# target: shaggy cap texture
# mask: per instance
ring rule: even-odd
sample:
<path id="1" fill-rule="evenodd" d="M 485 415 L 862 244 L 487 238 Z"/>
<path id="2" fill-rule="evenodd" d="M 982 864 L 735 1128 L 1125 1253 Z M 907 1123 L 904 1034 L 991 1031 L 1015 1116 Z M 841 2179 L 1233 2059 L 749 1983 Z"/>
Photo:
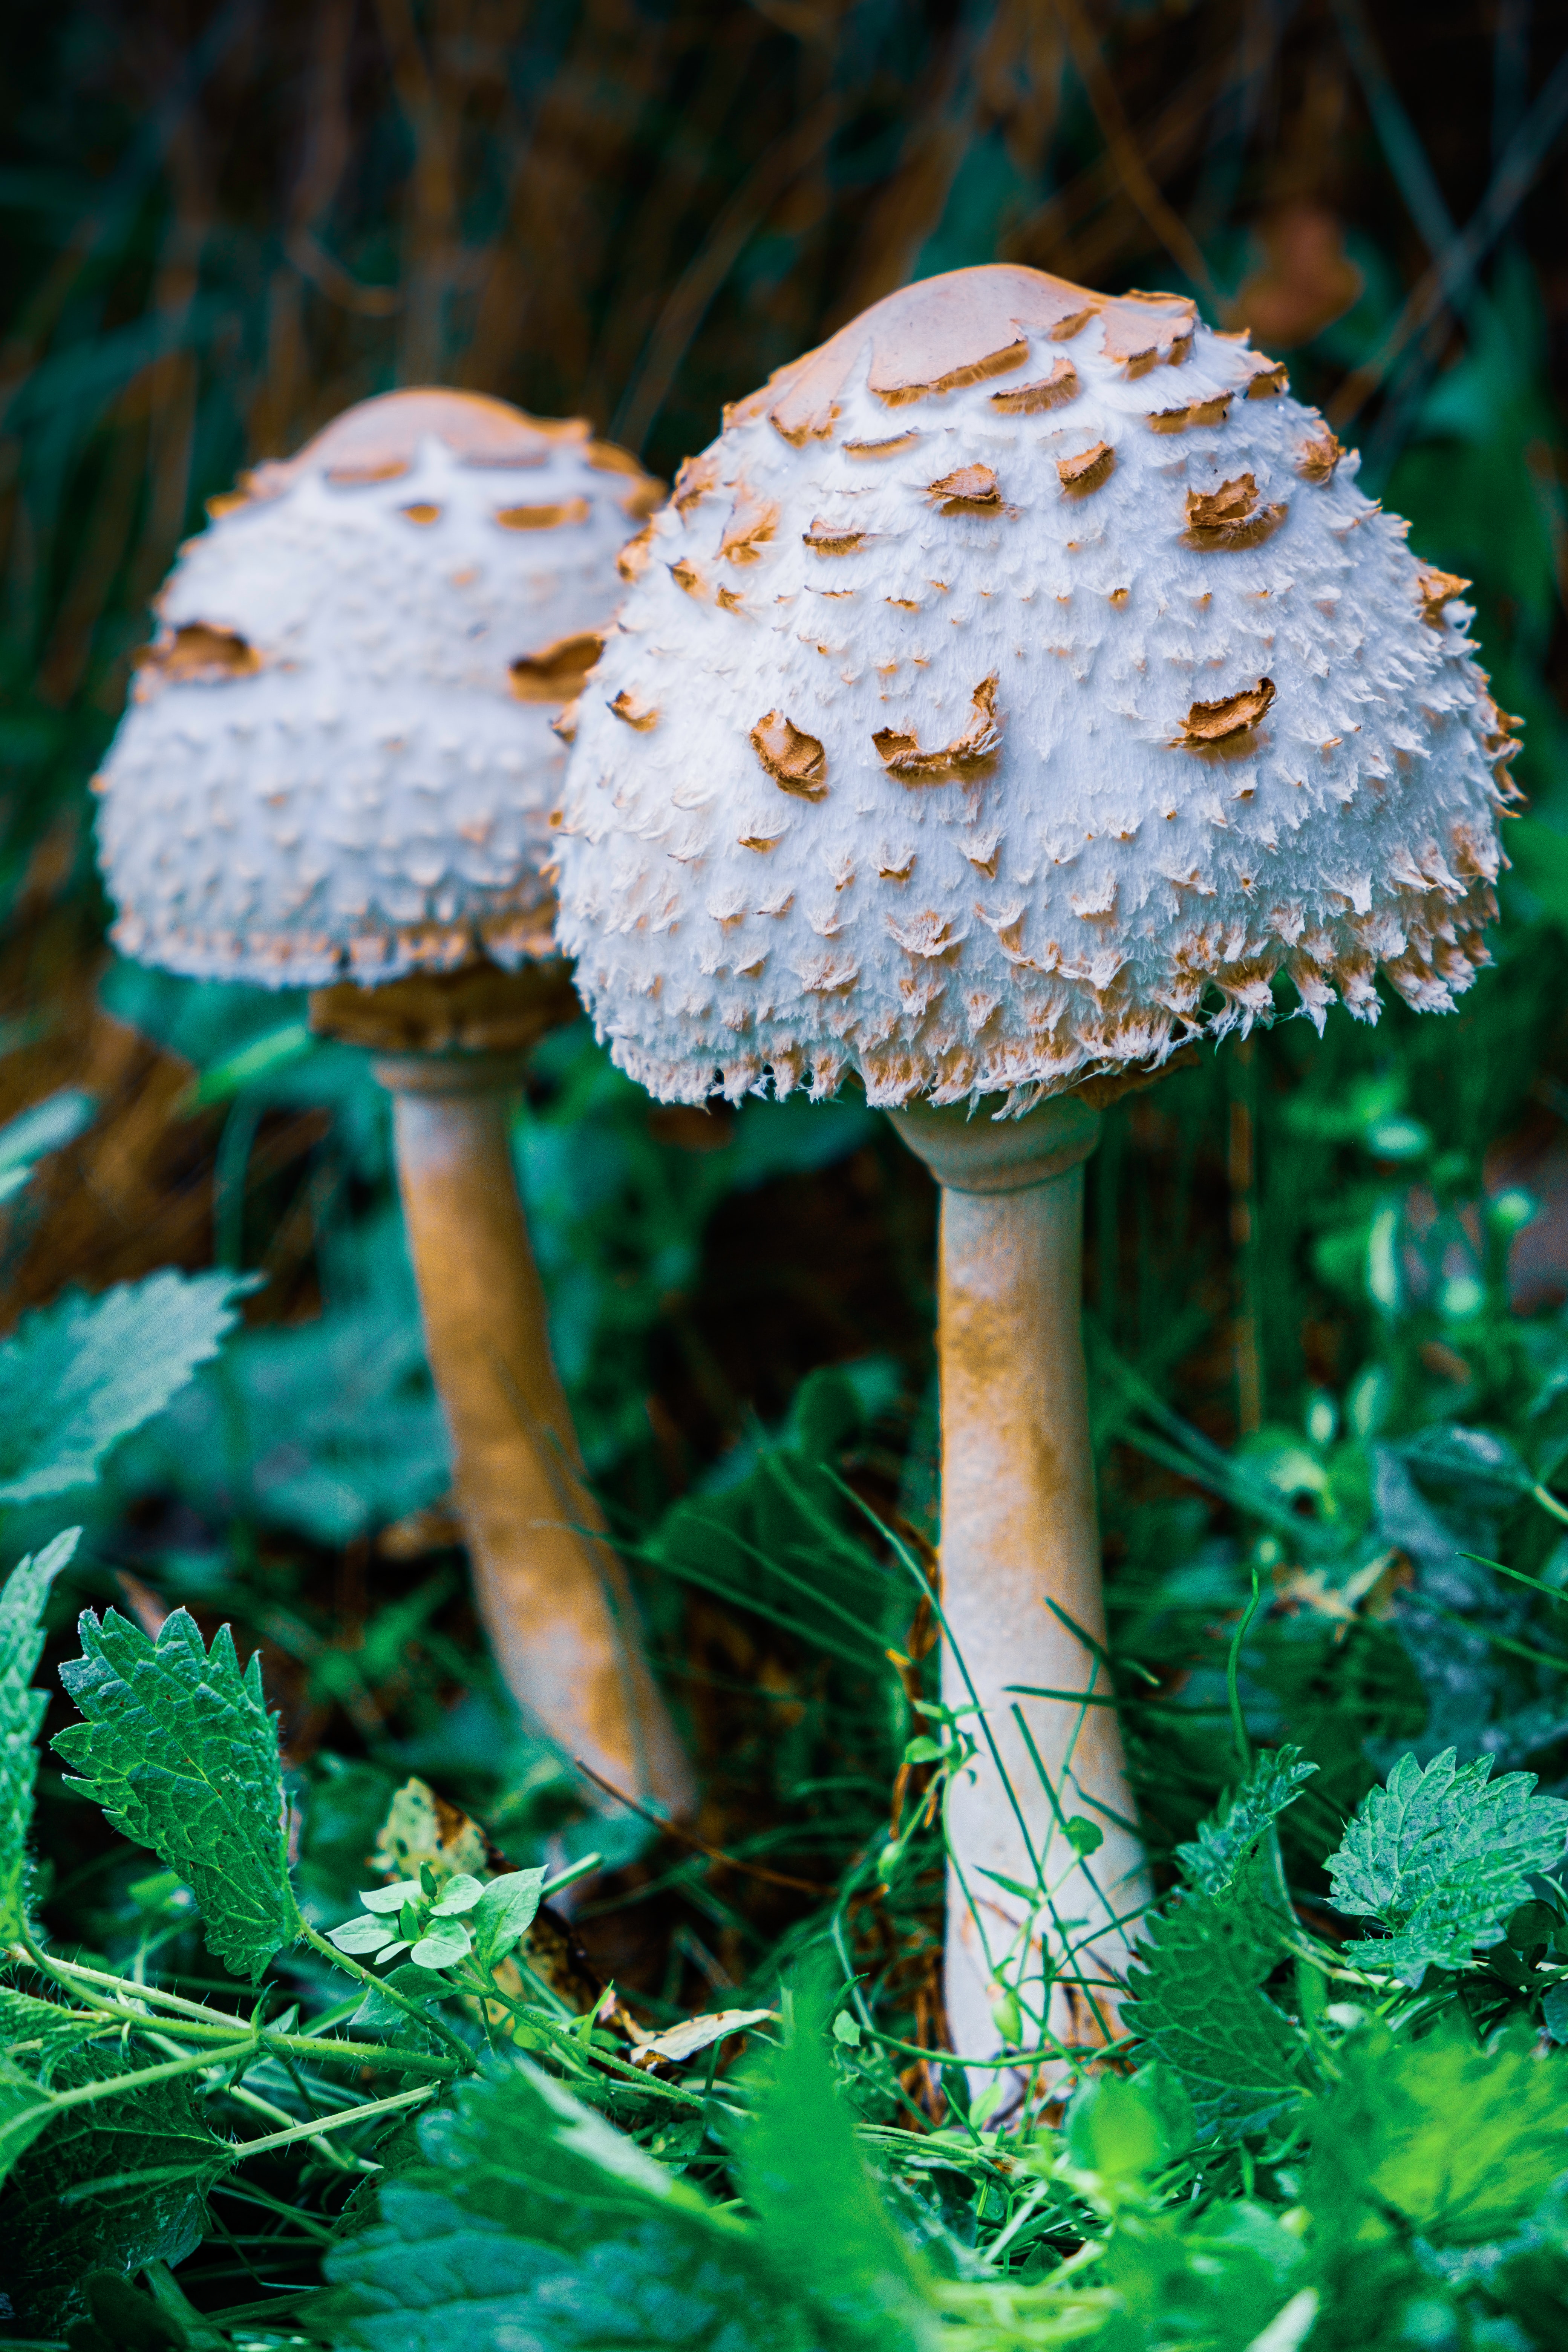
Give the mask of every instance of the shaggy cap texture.
<path id="1" fill-rule="evenodd" d="M 100 775 L 100 856 L 120 915 L 112 936 L 123 952 L 186 974 L 291 986 L 390 981 L 414 969 L 460 965 L 482 950 L 503 966 L 552 951 L 553 896 L 542 876 L 565 754 L 552 720 L 581 685 L 620 593 L 615 552 L 660 493 L 623 451 L 592 441 L 583 423 L 541 423 L 501 403 L 449 392 L 394 393 L 348 411 L 289 462 L 260 466 L 233 497 L 212 501 L 213 524 L 187 545 L 157 603 L 161 629 L 142 660 L 132 701 Z"/>
<path id="2" fill-rule="evenodd" d="M 1483 961 L 1510 740 L 1467 639 L 1462 581 L 1422 568 L 1319 415 L 1289 397 L 1282 370 L 1167 295 L 1108 299 L 1026 268 L 1000 265 L 937 278 L 892 295 L 740 404 L 621 562 L 638 576 L 583 699 L 563 813 L 560 938 L 616 1059 L 658 1097 L 682 1101 L 805 1083 L 822 1097 L 853 1069 L 879 1106 L 1005 1093 L 1014 1112 L 1061 1088 L 1159 1065 L 1187 1038 L 1270 1018 L 1280 971 L 1319 1024 L 1336 992 L 1359 1018 L 1377 1018 L 1376 967 L 1413 1006 L 1447 1011 Z"/>

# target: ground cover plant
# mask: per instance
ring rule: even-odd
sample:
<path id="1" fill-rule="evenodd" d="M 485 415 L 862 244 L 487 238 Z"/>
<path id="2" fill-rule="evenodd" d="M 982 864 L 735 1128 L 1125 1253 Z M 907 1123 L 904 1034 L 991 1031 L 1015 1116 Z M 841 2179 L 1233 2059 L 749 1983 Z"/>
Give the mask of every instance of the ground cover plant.
<path id="1" fill-rule="evenodd" d="M 0 2343 L 106 2347 L 1090 2345 L 1104 2352 L 1555 2347 L 1568 2332 L 1568 803 L 1563 767 L 1563 288 L 1557 238 L 1567 99 L 1549 24 L 1506 6 L 102 5 L 26 13 L 1 71 L 7 153 L 0 169 Z M 1089 1171 L 1089 1332 L 1110 1611 L 1110 1671 L 1159 1895 L 1145 1925 L 1125 2038 L 1109 2061 L 965 2069 L 940 2012 L 942 1801 L 978 1728 L 938 1704 L 931 1186 L 858 1101 L 658 1111 L 614 1071 L 584 1027 L 558 1032 L 533 1056 L 513 1143 L 549 1291 L 556 1350 L 601 1497 L 637 1580 L 656 1663 L 704 1786 L 684 1836 L 588 1790 L 506 1711 L 469 1598 L 390 1171 L 384 1105 L 359 1056 L 310 1038 L 301 1000 L 185 985 L 114 961 L 102 948 L 86 787 L 146 633 L 145 598 L 213 492 L 349 401 L 401 381 L 466 382 L 549 412 L 585 408 L 665 473 L 710 436 L 719 402 L 911 271 L 1008 256 L 1109 286 L 1178 286 L 1288 358 L 1415 543 L 1474 583 L 1500 700 L 1526 719 L 1496 964 L 1451 1019 L 1258 1033 L 1112 1109 Z M 1005 1985 L 997 2022 L 1021 2049 L 1036 2021 Z"/>

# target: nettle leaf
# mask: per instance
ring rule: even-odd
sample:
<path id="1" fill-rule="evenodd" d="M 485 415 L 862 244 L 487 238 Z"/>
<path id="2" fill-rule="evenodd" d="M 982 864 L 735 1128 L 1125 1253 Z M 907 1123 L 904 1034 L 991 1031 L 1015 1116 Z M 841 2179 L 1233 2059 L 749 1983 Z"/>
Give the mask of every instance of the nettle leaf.
<path id="1" fill-rule="evenodd" d="M 74 1293 L 24 1317 L 0 1349 L 0 1502 L 22 1503 L 90 1482 L 109 1448 L 163 1409 L 201 1364 L 213 1357 L 237 1318 L 237 1301 L 257 1285 L 257 1278 L 223 1273 L 189 1276 L 169 1269 L 139 1283 L 121 1285 L 93 1298 Z"/>
<path id="2" fill-rule="evenodd" d="M 1124 2009 L 1125 2022 L 1178 2074 L 1191 2100 L 1199 2135 L 1232 2141 L 1261 2129 L 1301 2102 L 1306 2087 L 1305 2046 L 1296 2028 L 1260 1990 L 1281 1954 L 1269 1907 L 1255 1885 L 1256 1862 L 1219 1896 L 1184 1895 L 1154 1916 L 1128 1975 L 1133 2001 Z"/>
<path id="3" fill-rule="evenodd" d="M 43 1613 L 53 1580 L 75 1552 L 81 1530 L 73 1528 L 55 1538 L 44 1550 L 23 1560 L 0 1590 L 0 1945 L 12 1943 L 26 1927 L 26 1898 L 29 1870 L 28 1842 L 33 1816 L 37 1758 L 36 1742 L 47 1706 L 47 1693 L 29 1687 L 44 1645 Z"/>
<path id="4" fill-rule="evenodd" d="M 220 1628 L 209 1654 L 189 1612 L 176 1610 L 164 1622 L 155 1642 L 110 1609 L 100 1624 L 90 1611 L 78 1622 L 84 1656 L 61 1667 L 61 1680 L 87 1719 L 58 1733 L 53 1744 L 77 1771 L 74 1784 L 97 1800 L 121 1834 L 151 1849 L 189 1886 L 201 1911 L 207 1945 L 234 1972 L 257 1978 L 276 1951 L 297 1937 L 302 1924 L 289 1879 L 277 1718 L 266 1709 L 258 1655 L 241 1671 L 229 1627 Z"/>
<path id="5" fill-rule="evenodd" d="M 104 2019 L 74 2014 L 56 2001 L 37 1999 L 8 1985 L 0 1985 L 0 2046 L 12 2059 L 26 2060 L 29 2076 L 36 2073 L 35 2098 L 38 2084 L 47 2088 L 71 2052 L 105 2032 Z M 5 2124 L 0 2121 L 0 2145 L 4 2140 Z M 0 2161 L 0 2179 L 5 2166 Z"/>
<path id="6" fill-rule="evenodd" d="M 1359 1965 L 1390 1972 L 1415 1990 L 1421 1986 L 1428 1965 L 1463 1969 L 1477 1952 L 1502 1941 L 1510 1915 L 1530 1897 L 1530 1877 L 1559 1863 L 1568 1841 L 1568 1801 L 1535 1795 L 1536 1776 L 1512 1772 L 1490 1783 L 1490 1756 L 1459 1769 L 1450 1748 L 1422 1770 L 1412 1755 L 1400 1759 L 1384 1789 L 1370 1791 L 1327 1864 L 1334 1905 L 1342 1913 L 1373 1920 L 1386 1931 L 1384 1937 L 1348 1945 L 1345 1955 Z"/>
<path id="7" fill-rule="evenodd" d="M 1439 2032 L 1412 2043 L 1376 2027 L 1351 2036 L 1338 2053 L 1342 2078 L 1313 2111 L 1313 2158 L 1304 2194 L 1314 2212 L 1353 2237 L 1369 2204 L 1382 2216 L 1392 2209 L 1422 2235 L 1441 2243 L 1476 2244 L 1498 2238 L 1528 2215 L 1568 2167 L 1568 2058 L 1538 2058 L 1531 2048 L 1479 2049 L 1467 2032 Z"/>
<path id="8" fill-rule="evenodd" d="M 194 2251 L 205 2231 L 205 2191 L 230 2162 L 230 2150 L 202 2122 L 188 2079 L 179 2078 L 45 2116 L 34 2145 L 21 2154 L 0 2200 L 0 2243 L 6 2251 L 5 2282 L 20 2318 L 35 2332 L 56 2331 L 83 2309 L 79 2283 L 100 2267 L 128 2273 L 162 2259 L 176 2265 Z M 68 2084 L 83 2084 L 129 2071 L 133 2063 L 97 2047 L 78 2052 L 60 2071 Z M 0 2113 L 8 2093 L 0 2080 Z"/>
<path id="9" fill-rule="evenodd" d="M 758 2084 L 755 2114 L 741 2142 L 741 2169 L 748 2200 L 758 2216 L 762 2242 L 781 2277 L 798 2281 L 812 2307 L 830 2323 L 832 2344 L 873 2352 L 906 2352 L 934 2342 L 939 2324 L 925 2294 L 921 2268 L 883 2204 L 855 2137 L 852 2117 L 837 2089 L 823 2037 L 827 2002 L 815 1991 L 795 2000 L 793 2028 L 783 2048 L 768 2050 L 751 2078 Z"/>
<path id="10" fill-rule="evenodd" d="M 1303 1759 L 1300 1748 L 1287 1745 L 1278 1752 L 1260 1755 L 1247 1780 L 1233 1796 L 1225 1794 L 1214 1816 L 1201 1823 L 1193 1842 L 1177 1846 L 1174 1856 L 1189 1884 L 1201 1895 L 1214 1896 L 1225 1893 L 1271 1824 L 1298 1799 L 1307 1780 L 1319 1769 L 1315 1763 Z"/>
<path id="11" fill-rule="evenodd" d="M 378 2186 L 380 2220 L 325 2257 L 332 2289 L 311 2316 L 343 2352 L 420 2352 L 450 2342 L 478 2352 L 526 2344 L 531 2352 L 626 2352 L 648 2345 L 668 2352 L 822 2352 L 822 2336 L 791 2283 L 772 2271 L 746 2224 L 713 2210 L 703 2196 L 526 2062 L 516 2058 L 456 2087 L 452 2099 L 417 2126 L 423 2162 Z M 816 2248 L 818 2264 L 831 2263 L 832 2249 Z"/>

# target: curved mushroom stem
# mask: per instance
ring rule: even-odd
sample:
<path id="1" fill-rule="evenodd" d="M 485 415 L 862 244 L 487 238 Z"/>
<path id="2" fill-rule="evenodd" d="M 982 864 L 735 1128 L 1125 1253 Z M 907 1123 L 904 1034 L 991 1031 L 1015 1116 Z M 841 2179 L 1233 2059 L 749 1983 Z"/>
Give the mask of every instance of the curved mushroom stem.
<path id="1" fill-rule="evenodd" d="M 516 1184 L 507 1115 L 517 1080 L 516 1051 L 397 1051 L 376 1059 L 375 1075 L 392 1094 L 398 1176 L 431 1368 L 451 1433 L 456 1490 L 465 1522 L 479 1612 L 505 1683 L 525 1714 L 572 1758 L 580 1758 L 614 1785 L 681 1817 L 695 1804 L 689 1770 L 643 1653 L 635 1599 L 584 1476 L 580 1449 L 551 1351 L 545 1302 Z M 311 1001 L 313 1026 L 362 1044 L 406 1043 L 408 1024 L 391 1025 L 407 1005 L 395 982 L 382 992 L 322 991 Z M 534 1033 L 550 1024 L 536 1010 Z"/>
<path id="2" fill-rule="evenodd" d="M 1068 1095 L 1013 1123 L 921 1106 L 891 1114 L 900 1134 L 942 1185 L 939 1354 L 942 1402 L 942 1696 L 979 1749 L 950 1790 L 946 2006 L 953 2047 L 965 2056 L 995 2056 L 1006 2044 L 1094 2047 L 1118 2033 L 1118 1991 L 1135 1918 L 1150 1894 L 1110 1681 L 1081 1320 L 1082 1164 L 1099 1139 L 1099 1113 Z M 1005 2031 L 994 2011 L 1013 1993 L 1022 2021 L 1002 2011 Z"/>

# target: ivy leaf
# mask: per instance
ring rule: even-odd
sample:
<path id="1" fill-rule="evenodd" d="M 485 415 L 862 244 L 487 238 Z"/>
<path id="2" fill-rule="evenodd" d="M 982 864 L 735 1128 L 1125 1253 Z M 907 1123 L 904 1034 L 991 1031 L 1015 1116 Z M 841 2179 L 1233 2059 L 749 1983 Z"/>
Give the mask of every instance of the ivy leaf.
<path id="1" fill-rule="evenodd" d="M 74 1528 L 56 1538 L 44 1550 L 23 1560 L 0 1590 L 0 1946 L 14 1942 L 26 1927 L 26 1895 L 30 1869 L 28 1851 L 37 1761 L 36 1742 L 47 1706 L 47 1693 L 29 1687 L 44 1645 L 42 1616 L 53 1579 L 73 1556 L 81 1530 Z"/>
<path id="2" fill-rule="evenodd" d="M 1428 1965 L 1464 1969 L 1476 1952 L 1502 1941 L 1509 1917 L 1530 1896 L 1530 1877 L 1556 1864 L 1568 1843 L 1568 1801 L 1534 1795 L 1536 1776 L 1513 1772 L 1490 1784 L 1490 1756 L 1458 1769 L 1451 1748 L 1422 1769 L 1410 1754 L 1399 1760 L 1384 1789 L 1370 1791 L 1327 1865 L 1336 1909 L 1376 1922 L 1386 1935 L 1347 1945 L 1345 1955 L 1359 1965 L 1392 1973 L 1412 1989 L 1420 1989 Z"/>
<path id="3" fill-rule="evenodd" d="M 1264 2127 L 1300 2103 L 1304 2094 L 1303 2043 L 1294 2026 L 1260 1990 L 1281 1954 L 1269 1907 L 1256 1887 L 1256 1863 L 1216 1897 L 1188 1894 L 1154 1916 L 1127 1979 L 1134 1999 L 1123 2012 L 1127 2022 L 1179 2076 L 1191 2100 L 1199 2135 L 1234 2141 Z"/>
<path id="4" fill-rule="evenodd" d="M 266 1710 L 258 1654 L 240 1671 L 229 1627 L 221 1627 L 208 1654 L 195 1621 L 182 1609 L 167 1618 L 155 1641 L 110 1609 L 100 1624 L 91 1611 L 78 1621 L 84 1655 L 61 1667 L 61 1679 L 87 1719 L 59 1733 L 53 1743 L 79 1776 L 71 1783 L 100 1802 L 114 1827 L 135 1843 L 151 1847 L 195 1894 L 209 1948 L 233 1972 L 257 1978 L 276 1951 L 297 1937 L 302 1924 L 289 1879 L 276 1717 Z"/>
<path id="5" fill-rule="evenodd" d="M 490 1970 L 514 1948 L 530 1928 L 540 1907 L 545 1874 L 542 1867 L 505 1874 L 487 1883 L 471 1917 L 476 1958 L 482 1969 Z"/>
<path id="6" fill-rule="evenodd" d="M 0 2243 L 6 2251 L 5 2283 L 21 2318 L 34 2333 L 56 2333 L 82 2309 L 79 2283 L 96 2268 L 132 2272 L 160 2259 L 177 2265 L 199 2244 L 205 2226 L 205 2191 L 230 2162 L 230 2150 L 202 2124 L 188 2079 L 177 2078 L 117 2096 L 44 2114 L 34 2146 L 20 2154 L 0 2201 Z M 60 2071 L 66 2086 L 83 2084 L 131 2070 L 120 2053 L 95 2047 L 77 2052 Z M 8 2095 L 0 2075 L 0 2107 Z M 47 2096 L 33 2084 L 35 2101 Z"/>
<path id="7" fill-rule="evenodd" d="M 139 1283 L 121 1285 L 95 1297 L 74 1293 L 24 1317 L 0 1349 L 0 1502 L 26 1502 L 90 1482 L 109 1448 L 160 1412 L 216 1349 L 237 1319 L 237 1300 L 257 1286 L 257 1278 L 224 1273 L 189 1276 L 168 1269 Z"/>
<path id="8" fill-rule="evenodd" d="M 1316 1764 L 1303 1760 L 1300 1748 L 1288 1745 L 1276 1753 L 1264 1751 L 1234 1797 L 1223 1796 L 1215 1815 L 1201 1823 L 1193 1841 L 1175 1848 L 1175 1858 L 1190 1885 L 1202 1895 L 1217 1896 L 1229 1888 L 1269 1827 L 1297 1800 L 1306 1781 L 1319 1769 Z"/>

